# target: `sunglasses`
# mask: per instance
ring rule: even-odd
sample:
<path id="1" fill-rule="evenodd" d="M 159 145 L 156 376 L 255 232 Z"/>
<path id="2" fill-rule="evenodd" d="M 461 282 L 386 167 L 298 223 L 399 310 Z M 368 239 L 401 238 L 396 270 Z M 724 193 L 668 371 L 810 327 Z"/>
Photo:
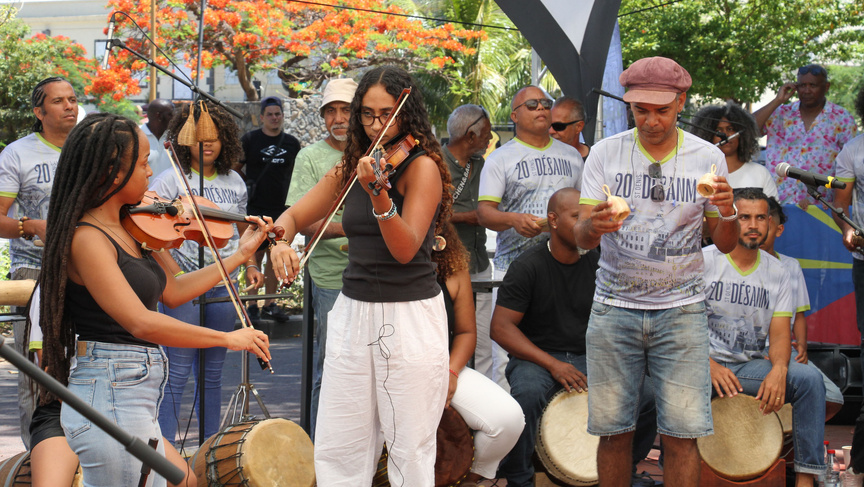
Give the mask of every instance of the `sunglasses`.
<path id="1" fill-rule="evenodd" d="M 516 112 L 516 110 L 524 105 L 531 111 L 536 111 L 540 105 L 547 110 L 551 109 L 553 102 L 552 100 L 545 98 L 541 99 L 530 99 L 515 107 L 514 107 L 512 111 Z"/>
<path id="2" fill-rule="evenodd" d="M 565 123 L 563 122 L 555 122 L 551 123 L 551 126 L 554 131 L 559 132 L 565 130 L 567 126 L 583 121 L 584 120 L 578 119 L 573 121 Z"/>
<path id="3" fill-rule="evenodd" d="M 665 193 L 663 185 L 661 184 L 662 178 L 662 168 L 660 164 L 655 162 L 648 165 L 648 174 L 655 182 L 650 191 L 650 197 L 653 202 L 661 202 L 665 201 Z"/>
<path id="4" fill-rule="evenodd" d="M 827 72 L 822 66 L 816 65 L 810 65 L 804 66 L 799 68 L 797 73 L 799 77 L 806 74 L 812 74 L 818 76 L 822 76 L 827 78 Z"/>
<path id="5" fill-rule="evenodd" d="M 467 135 L 471 128 L 479 122 L 485 119 L 489 118 L 488 112 L 482 106 L 478 106 L 481 110 L 481 115 L 468 126 L 465 131 L 463 135 L 463 137 Z"/>

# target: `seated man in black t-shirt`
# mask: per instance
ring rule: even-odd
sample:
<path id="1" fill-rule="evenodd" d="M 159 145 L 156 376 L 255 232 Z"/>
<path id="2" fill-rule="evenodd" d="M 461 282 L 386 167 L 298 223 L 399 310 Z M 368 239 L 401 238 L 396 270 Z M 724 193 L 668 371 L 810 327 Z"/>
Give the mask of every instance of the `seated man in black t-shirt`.
<path id="1" fill-rule="evenodd" d="M 509 487 L 534 486 L 532 456 L 542 413 L 552 396 L 563 388 L 580 392 L 587 389 L 585 336 L 595 289 L 595 274 L 598 267 L 599 253 L 595 250 L 584 252 L 577 247 L 573 230 L 579 215 L 579 190 L 565 187 L 551 196 L 547 209 L 551 240 L 528 249 L 511 264 L 500 288 L 491 323 L 491 337 L 511 355 L 505 372 L 513 395 L 524 411 L 526 425 L 517 443 L 499 467 L 499 475 L 507 479 Z M 642 393 L 643 400 L 634 441 L 634 464 L 646 456 L 656 435 L 655 413 L 651 389 L 649 384 Z"/>

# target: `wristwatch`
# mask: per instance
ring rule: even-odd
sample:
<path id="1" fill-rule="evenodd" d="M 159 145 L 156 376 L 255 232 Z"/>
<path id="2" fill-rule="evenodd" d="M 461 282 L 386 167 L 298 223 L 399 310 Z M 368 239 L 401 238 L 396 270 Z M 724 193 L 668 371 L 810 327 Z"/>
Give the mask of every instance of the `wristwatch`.
<path id="1" fill-rule="evenodd" d="M 734 212 L 732 215 L 728 216 L 723 216 L 722 213 L 719 217 L 720 221 L 727 222 L 731 222 L 736 220 L 738 216 L 738 211 L 737 206 L 733 203 L 732 205 Z"/>

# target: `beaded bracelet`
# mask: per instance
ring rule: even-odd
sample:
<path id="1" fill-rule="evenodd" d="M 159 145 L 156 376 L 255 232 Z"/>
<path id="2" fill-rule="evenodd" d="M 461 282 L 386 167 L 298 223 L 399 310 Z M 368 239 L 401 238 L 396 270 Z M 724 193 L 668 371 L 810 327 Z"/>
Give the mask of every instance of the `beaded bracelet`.
<path id="1" fill-rule="evenodd" d="M 260 268 L 256 265 L 252 264 L 254 265 L 246 265 L 246 269 L 249 270 L 247 269 L 253 268 L 259 271 L 260 273 Z"/>
<path id="2" fill-rule="evenodd" d="M 285 243 L 285 244 L 290 246 L 292 244 L 287 239 L 283 238 L 276 240 L 269 245 L 270 250 L 280 243 Z"/>
<path id="3" fill-rule="evenodd" d="M 449 369 L 449 372 L 458 379 L 459 375 L 459 374 L 454 371 L 453 369 Z"/>
<path id="4" fill-rule="evenodd" d="M 390 209 L 384 214 L 379 214 L 375 212 L 374 207 L 372 210 L 373 216 L 380 221 L 385 221 L 390 219 L 394 217 L 397 213 L 396 206 L 391 197 L 390 201 L 391 205 Z"/>
<path id="5" fill-rule="evenodd" d="M 24 230 L 24 222 L 29 220 L 29 217 L 25 216 L 21 216 L 18 221 L 18 225 L 19 237 L 29 241 L 33 239 L 33 235 L 26 234 Z"/>

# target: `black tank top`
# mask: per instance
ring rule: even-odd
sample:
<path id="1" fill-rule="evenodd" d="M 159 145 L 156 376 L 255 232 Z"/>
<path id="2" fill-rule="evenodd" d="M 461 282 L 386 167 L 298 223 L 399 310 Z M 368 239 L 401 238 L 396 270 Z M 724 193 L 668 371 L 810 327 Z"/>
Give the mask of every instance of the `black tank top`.
<path id="1" fill-rule="evenodd" d="M 431 260 L 435 223 L 440 208 L 439 204 L 423 242 L 417 253 L 410 262 L 401 265 L 390 253 L 381 233 L 378 221 L 372 214 L 373 209 L 370 196 L 356 183 L 346 197 L 342 223 L 345 233 L 349 240 L 348 264 L 343 273 L 343 284 L 342 293 L 355 300 L 367 302 L 403 302 L 427 299 L 437 296 L 441 289 L 436 281 L 435 265 Z M 404 198 L 396 188 L 396 183 L 406 167 L 425 151 L 417 150 L 399 166 L 399 170 L 390 180 L 392 187 L 388 193 L 396 205 L 398 214 L 402 213 Z"/>
<path id="2" fill-rule="evenodd" d="M 73 322 L 79 341 L 93 341 L 139 345 L 154 347 L 158 345 L 136 338 L 106 313 L 100 307 L 85 286 L 77 284 L 71 280 L 67 280 L 65 311 Z M 166 274 L 148 251 L 143 258 L 138 258 L 127 253 L 113 238 L 100 228 L 87 222 L 79 222 L 79 226 L 84 225 L 93 227 L 101 231 L 115 247 L 117 254 L 117 264 L 135 293 L 149 310 L 157 312 L 157 304 L 166 284 Z"/>

